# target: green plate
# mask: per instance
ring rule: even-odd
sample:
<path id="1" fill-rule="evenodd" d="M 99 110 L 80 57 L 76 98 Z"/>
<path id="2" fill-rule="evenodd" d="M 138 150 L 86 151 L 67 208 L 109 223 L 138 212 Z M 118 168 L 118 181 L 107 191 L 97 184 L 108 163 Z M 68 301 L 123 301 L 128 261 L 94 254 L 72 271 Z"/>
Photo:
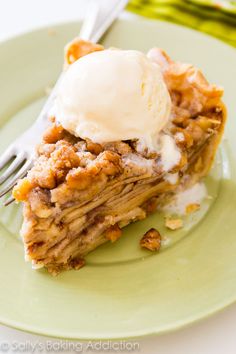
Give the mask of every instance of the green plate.
<path id="1" fill-rule="evenodd" d="M 236 50 L 214 39 L 188 29 L 164 22 L 150 21 L 135 17 L 130 20 L 119 20 L 104 39 L 105 46 L 139 49 L 145 51 L 154 46 L 164 47 L 170 55 L 179 60 L 191 62 L 203 69 L 210 81 L 217 82 L 225 87 L 225 101 L 229 110 L 229 118 L 225 138 L 222 144 L 214 167 L 207 181 L 209 193 L 213 198 L 206 201 L 200 211 L 185 221 L 184 230 L 173 232 L 165 230 L 162 215 L 153 215 L 144 221 L 132 225 L 126 228 L 123 237 L 116 243 L 102 246 L 88 257 L 87 266 L 79 271 L 64 272 L 57 277 L 52 277 L 44 270 L 35 271 L 31 270 L 30 264 L 24 262 L 23 249 L 19 234 L 21 211 L 20 206 L 0 207 L 0 285 L 0 321 L 4 324 L 35 333 L 67 338 L 92 339 L 135 337 L 165 332 L 186 325 L 209 315 L 231 303 L 236 300 L 236 218 L 235 214 L 236 200 L 236 123 L 234 113 L 235 109 L 236 75 Z M 46 28 L 15 38 L 0 45 L 0 115 L 1 119 L 0 144 L 1 150 L 33 121 L 39 112 L 45 98 L 45 89 L 53 83 L 58 75 L 62 66 L 63 46 L 78 33 L 78 23 L 69 23 L 57 26 L 52 30 Z M 161 252 L 155 254 L 140 250 L 138 241 L 149 227 L 157 227 L 164 236 L 164 244 Z"/>

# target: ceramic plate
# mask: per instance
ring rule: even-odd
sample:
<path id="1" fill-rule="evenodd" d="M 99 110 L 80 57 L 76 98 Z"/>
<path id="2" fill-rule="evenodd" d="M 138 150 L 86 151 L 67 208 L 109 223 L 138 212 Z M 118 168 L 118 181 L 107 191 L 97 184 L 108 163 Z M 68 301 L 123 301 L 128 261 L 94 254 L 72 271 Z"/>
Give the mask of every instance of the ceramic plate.
<path id="1" fill-rule="evenodd" d="M 0 322 L 26 331 L 58 337 L 84 339 L 99 339 L 136 337 L 164 332 L 173 330 L 207 316 L 233 302 L 236 298 L 236 141 L 235 99 L 236 85 L 236 50 L 212 38 L 182 27 L 163 22 L 149 21 L 136 17 L 129 20 L 118 20 L 104 39 L 104 45 L 147 51 L 152 46 L 161 46 L 175 59 L 190 62 L 203 69 L 210 81 L 220 84 L 225 87 L 225 101 L 228 107 L 229 115 L 226 133 L 210 176 L 206 180 L 209 194 L 212 198 L 207 200 L 199 212 L 185 220 L 185 227 L 180 231 L 173 232 L 165 230 L 163 216 L 155 214 L 144 221 L 136 223 L 126 228 L 123 237 L 114 244 L 106 244 L 87 257 L 87 266 L 79 271 L 64 272 L 57 277 L 51 277 L 45 270 L 33 271 L 30 265 L 24 261 L 23 249 L 19 234 L 21 219 L 21 209 L 16 205 L 0 209 Z M 2 150 L 35 119 L 41 108 L 48 89 L 55 81 L 62 67 L 63 53 L 63 46 L 80 31 L 77 23 L 68 23 L 50 29 L 46 28 L 17 37 L 0 45 L 0 149 Z M 153 254 L 140 249 L 139 240 L 149 227 L 158 227 L 164 238 L 164 244 L 161 252 Z"/>

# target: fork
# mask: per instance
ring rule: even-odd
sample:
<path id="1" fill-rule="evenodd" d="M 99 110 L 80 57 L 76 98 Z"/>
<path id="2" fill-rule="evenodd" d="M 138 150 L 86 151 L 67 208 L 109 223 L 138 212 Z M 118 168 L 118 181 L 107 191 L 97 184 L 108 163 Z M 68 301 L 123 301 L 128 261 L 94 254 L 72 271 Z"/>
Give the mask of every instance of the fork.
<path id="1" fill-rule="evenodd" d="M 49 123 L 48 116 L 56 96 L 58 87 L 61 81 L 63 75 L 63 71 L 54 87 L 41 112 L 33 125 L 13 142 L 4 152 L 0 157 L 0 171 L 10 163 L 10 164 L 0 177 L 0 185 L 5 183 L 4 187 L 0 190 L 0 198 L 12 190 L 19 179 L 24 177 L 33 165 L 35 157 L 35 147 L 41 140 L 42 135 Z M 87 14 L 80 30 L 80 38 L 91 41 L 95 43 L 101 38 L 127 4 L 128 0 L 106 0 L 106 5 L 104 0 L 103 1 L 103 5 L 101 1 L 94 0 L 90 2 L 87 10 Z M 10 204 L 15 200 L 11 195 L 3 204 L 6 206 Z"/>

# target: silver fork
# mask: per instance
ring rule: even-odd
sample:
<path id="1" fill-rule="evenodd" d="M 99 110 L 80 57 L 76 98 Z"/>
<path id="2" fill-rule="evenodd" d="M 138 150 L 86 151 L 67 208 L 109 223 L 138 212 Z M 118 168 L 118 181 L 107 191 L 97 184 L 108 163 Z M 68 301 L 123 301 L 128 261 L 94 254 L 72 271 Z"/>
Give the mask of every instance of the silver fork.
<path id="1" fill-rule="evenodd" d="M 43 133 L 49 123 L 48 120 L 48 115 L 56 96 L 58 86 L 64 73 L 62 73 L 59 78 L 42 110 L 34 124 L 8 147 L 0 157 L 0 172 L 11 160 L 10 164 L 0 177 L 0 185 L 5 183 L 4 187 L 0 190 L 0 198 L 2 197 L 11 190 L 20 178 L 24 177 L 32 166 L 35 158 L 35 147 L 40 141 Z M 88 10 L 80 32 L 80 36 L 82 39 L 89 40 L 96 43 L 103 35 L 127 4 L 128 0 L 106 0 L 100 1 L 94 0 L 89 3 Z M 13 202 L 14 198 L 12 196 L 3 203 L 6 206 Z"/>

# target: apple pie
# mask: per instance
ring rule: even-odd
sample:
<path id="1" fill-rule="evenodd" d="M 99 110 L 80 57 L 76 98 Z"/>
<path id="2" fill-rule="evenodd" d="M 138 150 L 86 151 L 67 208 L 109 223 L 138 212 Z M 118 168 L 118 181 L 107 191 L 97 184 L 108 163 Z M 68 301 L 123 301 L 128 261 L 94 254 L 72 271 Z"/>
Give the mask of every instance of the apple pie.
<path id="1" fill-rule="evenodd" d="M 158 205 L 163 205 L 180 187 L 185 188 L 194 184 L 207 174 L 211 166 L 224 129 L 226 114 L 225 106 L 222 102 L 223 88 L 209 84 L 200 71 L 191 65 L 173 61 L 162 49 L 154 48 L 147 54 L 148 58 L 159 66 L 171 99 L 171 120 L 161 132 L 161 140 L 160 149 L 153 151 L 143 146 L 138 139 L 132 139 L 98 143 L 89 138 L 84 138 L 74 135 L 60 124 L 56 115 L 50 118 L 51 122 L 50 127 L 46 130 L 41 143 L 37 148 L 37 157 L 32 168 L 24 179 L 19 180 L 13 191 L 13 195 L 16 201 L 23 202 L 23 213 L 24 219 L 21 232 L 24 245 L 26 259 L 32 262 L 33 268 L 45 267 L 53 276 L 63 270 L 82 268 L 85 263 L 85 258 L 87 254 L 106 242 L 114 242 L 122 236 L 122 228 L 131 223 L 145 218 L 156 209 Z M 102 46 L 79 40 L 75 40 L 66 47 L 65 62 L 65 70 L 83 56 L 92 55 L 88 53 L 105 50 Z M 179 156 L 175 164 L 162 164 L 167 142 L 171 142 L 177 149 Z"/>

